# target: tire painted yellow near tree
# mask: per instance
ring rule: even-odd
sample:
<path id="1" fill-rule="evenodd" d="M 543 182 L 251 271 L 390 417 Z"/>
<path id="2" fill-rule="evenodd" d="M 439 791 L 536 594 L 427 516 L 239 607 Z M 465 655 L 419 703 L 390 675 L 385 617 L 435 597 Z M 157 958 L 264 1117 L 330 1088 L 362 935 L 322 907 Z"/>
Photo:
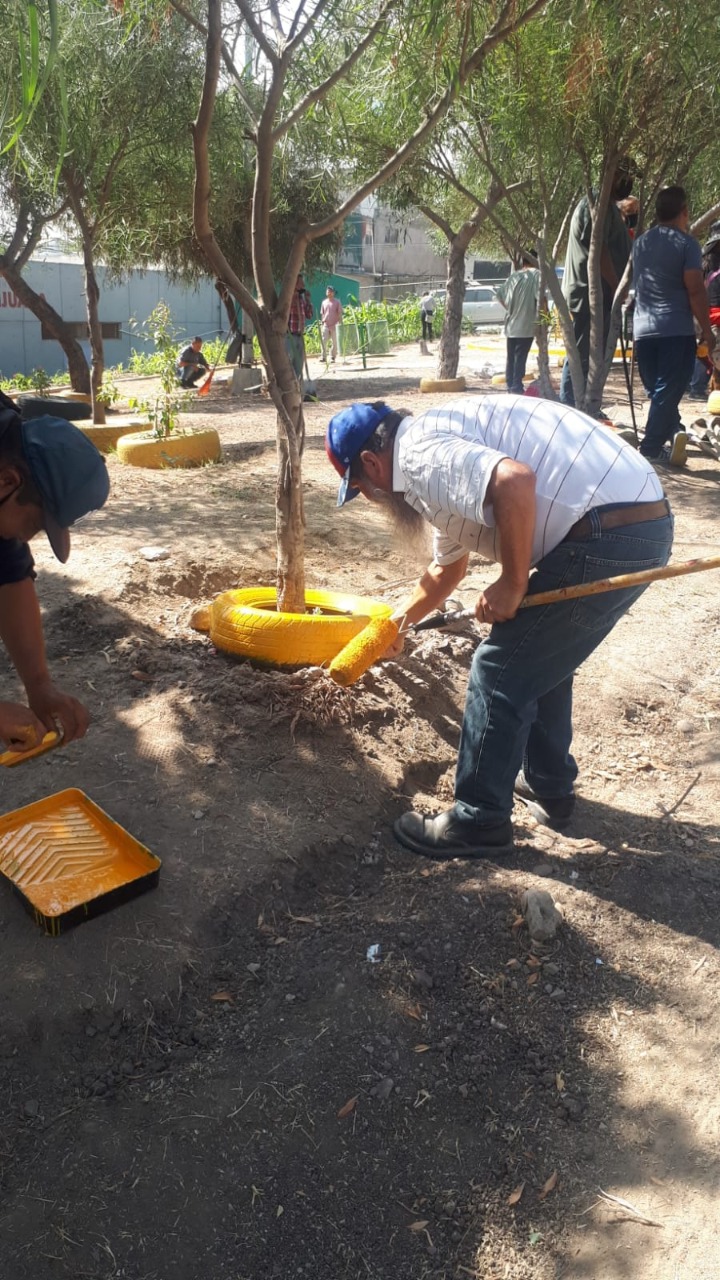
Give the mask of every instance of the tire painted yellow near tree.
<path id="1" fill-rule="evenodd" d="M 442 392 L 458 392 L 465 391 L 466 387 L 466 380 L 463 376 L 447 379 L 435 379 L 423 378 L 420 382 L 420 391 L 424 393 Z"/>
<path id="2" fill-rule="evenodd" d="M 368 598 L 333 592 L 309 590 L 305 593 L 307 610 L 319 609 L 323 612 L 299 614 L 276 612 L 276 588 L 257 587 L 223 592 L 209 605 L 195 611 L 190 622 L 196 630 L 207 632 L 217 648 L 236 655 L 281 666 L 318 665 L 328 663 L 373 620 L 390 617 L 391 606 Z"/>
<path id="3" fill-rule="evenodd" d="M 147 423 L 138 419 L 134 420 L 124 417 L 109 423 L 101 425 L 82 421 L 75 424 L 100 452 L 107 453 L 116 448 L 120 439 L 125 436 L 134 435 L 147 432 Z"/>
<path id="4" fill-rule="evenodd" d="M 137 434 L 121 436 L 117 443 L 117 454 L 120 461 L 128 465 L 155 469 L 193 467 L 220 460 L 221 453 L 220 439 L 216 430 L 210 428 L 158 438 L 155 433 L 146 431 Z"/>

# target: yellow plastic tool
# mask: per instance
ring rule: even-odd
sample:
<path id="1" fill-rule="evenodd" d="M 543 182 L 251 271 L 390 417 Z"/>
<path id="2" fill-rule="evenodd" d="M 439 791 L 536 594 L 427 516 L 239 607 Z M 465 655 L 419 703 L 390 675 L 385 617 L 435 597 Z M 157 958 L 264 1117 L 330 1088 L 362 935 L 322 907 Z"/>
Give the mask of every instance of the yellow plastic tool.
<path id="1" fill-rule="evenodd" d="M 49 731 L 44 736 L 40 743 L 27 750 L 21 751 L 7 750 L 0 754 L 0 765 L 9 768 L 23 763 L 46 753 L 59 745 L 62 740 L 62 735 L 56 731 Z"/>
<path id="2" fill-rule="evenodd" d="M 9 880 L 37 922 L 51 935 L 57 935 L 70 926 L 110 908 L 155 886 L 159 880 L 160 860 L 113 820 L 80 790 L 68 789 L 0 817 L 0 873 Z"/>

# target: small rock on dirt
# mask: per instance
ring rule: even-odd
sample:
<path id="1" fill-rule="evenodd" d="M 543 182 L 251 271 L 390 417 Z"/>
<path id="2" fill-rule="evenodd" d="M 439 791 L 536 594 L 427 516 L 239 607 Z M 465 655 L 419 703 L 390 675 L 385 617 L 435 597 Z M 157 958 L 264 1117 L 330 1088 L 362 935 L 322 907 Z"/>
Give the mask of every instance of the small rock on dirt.
<path id="1" fill-rule="evenodd" d="M 388 1076 L 380 1080 L 371 1090 L 371 1094 L 381 1101 L 386 1101 L 390 1096 L 394 1087 L 394 1080 Z"/>
<path id="2" fill-rule="evenodd" d="M 425 969 L 416 969 L 413 973 L 412 978 L 414 985 L 423 989 L 428 990 L 432 989 L 434 984 L 432 976 Z"/>
<path id="3" fill-rule="evenodd" d="M 549 892 L 542 890 L 529 890 L 524 892 L 521 898 L 521 910 L 526 921 L 531 938 L 538 942 L 544 942 L 553 938 L 561 921 L 561 917 Z"/>
<path id="4" fill-rule="evenodd" d="M 36 1118 L 39 1112 L 39 1104 L 37 1100 L 33 1099 L 30 1099 L 25 1102 L 23 1110 L 26 1117 L 31 1119 Z"/>

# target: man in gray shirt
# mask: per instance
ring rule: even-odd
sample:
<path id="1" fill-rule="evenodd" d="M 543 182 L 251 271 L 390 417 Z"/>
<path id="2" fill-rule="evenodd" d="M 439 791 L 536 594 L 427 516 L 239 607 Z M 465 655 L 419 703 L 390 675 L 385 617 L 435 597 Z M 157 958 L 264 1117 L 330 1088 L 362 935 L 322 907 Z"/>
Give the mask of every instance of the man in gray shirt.
<path id="1" fill-rule="evenodd" d="M 520 269 L 513 272 L 496 291 L 496 296 L 507 312 L 505 327 L 507 349 L 506 370 L 506 382 L 508 393 L 523 394 L 523 380 L 528 356 L 537 324 L 537 315 L 540 281 L 540 273 L 531 254 L 523 253 Z"/>
<path id="2" fill-rule="evenodd" d="M 563 280 L 563 292 L 570 310 L 583 373 L 587 379 L 589 365 L 591 316 L 589 299 L 588 260 L 592 226 L 592 215 L 587 197 L 583 197 L 575 208 L 570 227 Z M 624 157 L 618 163 L 603 227 L 601 258 L 601 270 L 603 313 L 602 321 L 603 343 L 607 342 L 613 297 L 630 255 L 631 242 L 625 222 L 616 202 L 627 198 L 632 191 L 634 166 L 630 158 Z M 571 407 L 575 402 L 569 365 L 566 358 L 561 377 L 560 400 Z"/>

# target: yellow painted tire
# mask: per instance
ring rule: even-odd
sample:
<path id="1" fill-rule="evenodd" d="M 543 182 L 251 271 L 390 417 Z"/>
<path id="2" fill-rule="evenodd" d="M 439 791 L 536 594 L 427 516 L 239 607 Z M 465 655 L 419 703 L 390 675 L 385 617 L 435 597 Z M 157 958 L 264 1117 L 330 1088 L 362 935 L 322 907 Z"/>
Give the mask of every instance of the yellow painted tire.
<path id="1" fill-rule="evenodd" d="M 424 393 L 441 392 L 439 393 L 458 392 L 466 391 L 466 381 L 464 377 L 457 377 L 449 379 L 433 379 L 423 378 L 420 382 L 420 391 Z"/>
<path id="2" fill-rule="evenodd" d="M 709 396 L 707 404 L 707 409 L 710 414 L 720 414 L 720 391 L 712 391 Z"/>
<path id="3" fill-rule="evenodd" d="M 75 392 L 71 389 L 53 391 L 53 395 L 61 399 L 76 401 L 87 404 L 92 404 L 92 398 L 90 393 Z"/>
<path id="4" fill-rule="evenodd" d="M 325 611 L 322 615 L 310 613 L 300 614 L 276 612 L 276 588 L 257 587 L 222 592 L 209 606 L 196 610 L 190 624 L 197 630 L 207 632 L 217 648 L 236 655 L 280 666 L 319 665 L 330 662 L 371 620 L 391 616 L 390 605 L 367 598 L 326 591 L 306 590 L 306 603 L 309 609 L 319 608 Z"/>
<path id="5" fill-rule="evenodd" d="M 505 374 L 496 374 L 491 377 L 491 385 L 496 386 L 506 386 L 506 379 Z M 525 374 L 523 377 L 523 383 L 528 384 L 536 379 L 534 374 Z"/>
<path id="6" fill-rule="evenodd" d="M 146 431 L 142 433 L 121 436 L 117 443 L 117 457 L 124 464 L 152 469 L 183 468 L 199 466 L 206 463 L 218 461 L 221 455 L 221 447 L 219 435 L 215 429 L 207 428 L 158 439 L 153 432 Z"/>
<path id="7" fill-rule="evenodd" d="M 104 424 L 95 424 L 84 422 L 74 423 L 101 453 L 107 453 L 116 448 L 120 438 L 126 435 L 135 434 L 147 431 L 147 422 L 125 416 Z"/>

